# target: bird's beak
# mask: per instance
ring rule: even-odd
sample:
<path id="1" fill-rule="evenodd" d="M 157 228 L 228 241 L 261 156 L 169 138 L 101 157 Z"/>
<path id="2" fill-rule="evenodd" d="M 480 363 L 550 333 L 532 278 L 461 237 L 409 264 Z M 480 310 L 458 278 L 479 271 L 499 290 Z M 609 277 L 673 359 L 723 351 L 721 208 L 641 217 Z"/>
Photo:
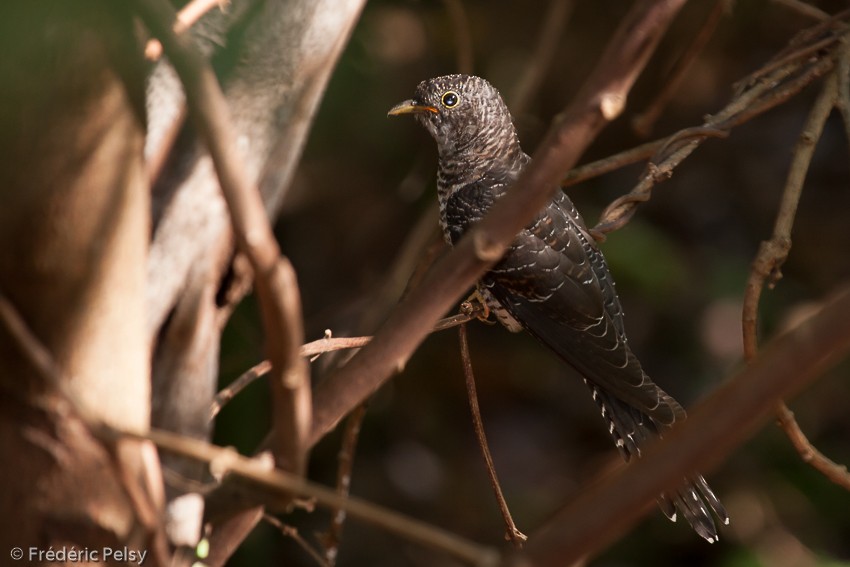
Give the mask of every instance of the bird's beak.
<path id="1" fill-rule="evenodd" d="M 395 116 L 409 114 L 426 114 L 431 113 L 436 114 L 439 112 L 437 108 L 429 105 L 416 104 L 411 98 L 396 105 L 388 111 L 388 116 Z"/>

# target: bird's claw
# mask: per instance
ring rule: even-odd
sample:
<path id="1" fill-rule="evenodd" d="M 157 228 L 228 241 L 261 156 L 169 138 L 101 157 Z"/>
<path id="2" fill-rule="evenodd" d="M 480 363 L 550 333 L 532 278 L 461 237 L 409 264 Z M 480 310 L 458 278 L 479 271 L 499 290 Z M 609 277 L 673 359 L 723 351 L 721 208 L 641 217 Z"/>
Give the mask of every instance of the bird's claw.
<path id="1" fill-rule="evenodd" d="M 491 311 L 485 300 L 481 295 L 477 289 L 460 305 L 460 310 L 463 314 L 477 319 L 488 324 L 493 324 L 496 322 L 489 319 Z"/>

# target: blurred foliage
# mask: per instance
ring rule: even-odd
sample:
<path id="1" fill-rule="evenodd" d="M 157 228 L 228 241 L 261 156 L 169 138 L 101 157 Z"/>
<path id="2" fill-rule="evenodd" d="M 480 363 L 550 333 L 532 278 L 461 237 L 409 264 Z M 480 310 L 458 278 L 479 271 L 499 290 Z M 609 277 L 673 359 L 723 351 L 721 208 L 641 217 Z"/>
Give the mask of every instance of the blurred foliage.
<path id="1" fill-rule="evenodd" d="M 433 201 L 434 145 L 413 122 L 386 120 L 385 113 L 394 103 L 409 97 L 420 79 L 455 71 L 456 40 L 442 1 L 370 1 L 331 82 L 277 231 L 283 248 L 298 270 L 309 341 L 331 328 L 336 336 L 371 333 L 402 289 L 388 291 L 383 282 L 412 227 Z M 631 342 L 650 375 L 690 406 L 740 365 L 740 305 L 750 262 L 761 240 L 768 239 L 791 153 L 817 86 L 735 131 L 729 139 L 707 142 L 663 184 L 630 224 L 602 245 L 618 283 Z M 399 377 L 381 390 L 370 404 L 354 466 L 353 493 L 490 545 L 501 545 L 503 528 L 471 430 L 455 331 L 432 334 Z M 676 565 L 802 567 L 850 565 L 850 496 L 804 464 L 778 429 L 769 426 L 707 476 L 731 512 L 732 522 L 718 545 L 708 546 L 688 529 L 653 513 L 591 565 L 601 566 Z M 579 489 L 618 458 L 581 380 L 528 337 L 478 323 L 471 327 L 471 347 L 486 426 L 506 495 L 521 529 L 531 533 Z M 850 205 L 848 147 L 839 118 L 833 115 L 818 146 L 795 224 L 793 250 L 775 291 L 766 292 L 761 307 L 763 339 L 768 340 L 797 308 L 820 298 L 849 277 Z M 755 70 L 810 21 L 774 1 L 736 2 L 654 129 L 658 137 L 695 124 L 726 104 L 734 82 Z M 516 118 L 526 152 L 532 152 L 552 117 L 565 105 L 592 67 L 629 3 L 611 0 L 576 4 L 544 82 L 525 113 Z M 477 73 L 488 78 L 509 97 L 517 78 L 530 63 L 546 3 L 464 0 L 469 19 Z M 637 86 L 624 116 L 607 129 L 585 157 L 587 162 L 640 144 L 627 123 L 660 88 L 665 73 L 703 21 L 711 2 L 688 3 Z M 846 363 L 791 403 L 808 435 L 833 459 L 850 463 L 850 385 Z M 346 523 L 338 566 L 445 565 L 448 559 L 349 519 Z M 217 423 L 216 442 L 251 452 L 268 425 L 266 386 L 258 382 L 225 407 Z M 262 334 L 253 303 L 237 309 L 222 345 L 222 385 L 257 362 L 262 350 Z M 265 524 L 240 548 L 231 565 L 315 565 L 292 541 Z M 630 189 L 641 169 L 637 165 L 568 189 L 590 225 L 609 201 Z M 310 475 L 319 482 L 334 483 L 339 434 L 322 441 L 313 454 Z M 327 526 L 326 511 L 284 517 L 307 537 Z M 316 382 L 341 358 L 326 356 L 312 364 Z M 830 13 L 846 7 L 840 0 L 816 3 Z"/>

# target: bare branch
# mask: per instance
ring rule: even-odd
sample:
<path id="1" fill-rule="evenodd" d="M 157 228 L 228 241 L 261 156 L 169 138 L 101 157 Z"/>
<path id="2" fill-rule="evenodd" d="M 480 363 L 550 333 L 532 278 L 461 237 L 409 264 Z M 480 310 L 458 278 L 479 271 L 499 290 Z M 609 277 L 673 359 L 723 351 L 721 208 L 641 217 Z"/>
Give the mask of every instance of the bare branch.
<path id="1" fill-rule="evenodd" d="M 505 197 L 499 200 L 485 218 L 468 233 L 449 254 L 436 263 L 419 287 L 412 291 L 390 316 L 373 340 L 344 367 L 332 375 L 315 391 L 314 422 L 308 443 L 314 444 L 337 424 L 340 419 L 365 399 L 402 367 L 436 321 L 484 271 L 498 259 L 515 235 L 558 189 L 558 182 L 603 127 L 621 112 L 627 94 L 673 17 L 682 5 L 682 1 L 656 1 L 644 0 L 635 4 L 611 40 L 597 67 L 573 103 L 555 121 L 531 163 Z"/>
<path id="2" fill-rule="evenodd" d="M 596 554 L 623 533 L 651 508 L 656 495 L 680 483 L 682 478 L 694 470 L 709 471 L 752 435 L 771 418 L 778 402 L 794 395 L 825 371 L 846 357 L 850 351 L 850 287 L 845 285 L 832 296 L 818 313 L 770 343 L 753 363 L 726 382 L 693 410 L 689 418 L 644 453 L 644 458 L 636 460 L 587 487 L 582 487 L 571 504 L 556 514 L 551 523 L 530 537 L 524 553 L 506 561 L 504 565 L 568 565 L 580 558 Z"/>
<path id="3" fill-rule="evenodd" d="M 657 151 L 667 143 L 669 137 L 645 143 L 641 145 L 572 169 L 560 180 L 560 185 L 565 188 L 589 179 L 594 178 L 652 157 Z"/>
<path id="4" fill-rule="evenodd" d="M 148 432 L 139 432 L 119 430 L 106 425 L 95 424 L 94 432 L 103 439 L 114 440 L 125 438 L 151 441 L 161 450 L 208 464 L 213 477 L 221 479 L 226 476 L 236 477 L 250 483 L 265 493 L 264 500 L 268 507 L 284 511 L 291 494 L 313 499 L 320 505 L 345 510 L 352 516 L 412 541 L 444 552 L 472 565 L 485 566 L 496 565 L 499 555 L 495 550 L 466 540 L 441 529 L 353 497 L 342 497 L 333 490 L 306 480 L 302 477 L 279 469 L 270 469 L 266 461 L 244 457 L 231 448 L 225 448 L 165 431 L 154 429 Z"/>
<path id="5" fill-rule="evenodd" d="M 833 73 L 827 80 L 818 98 L 813 106 L 797 144 L 787 178 L 771 239 L 762 243 L 754 260 L 746 288 L 742 317 L 745 360 L 750 361 L 755 359 L 758 350 L 757 327 L 758 306 L 764 285 L 769 278 L 772 283 L 779 279 L 781 267 L 787 257 L 791 244 L 791 230 L 805 179 L 817 141 L 820 137 L 827 118 L 833 107 L 836 94 L 837 82 Z"/>
<path id="6" fill-rule="evenodd" d="M 846 465 L 836 463 L 821 452 L 811 443 L 796 421 L 793 413 L 784 402 L 780 402 L 777 412 L 778 424 L 784 431 L 804 462 L 809 464 L 834 483 L 850 491 L 850 475 Z"/>
<path id="7" fill-rule="evenodd" d="M 356 449 L 362 424 L 366 414 L 366 405 L 364 404 L 354 410 L 348 417 L 346 421 L 342 444 L 338 456 L 339 464 L 337 474 L 337 493 L 342 497 L 348 497 L 350 493 L 352 471 Z M 347 516 L 344 509 L 332 509 L 331 514 L 331 523 L 329 529 L 320 537 L 324 550 L 325 562 L 332 567 L 336 563 L 342 531 Z"/>
<path id="8" fill-rule="evenodd" d="M 771 62 L 741 83 L 745 85 L 725 108 L 716 114 L 708 117 L 702 126 L 683 130 L 667 138 L 647 166 L 638 183 L 630 192 L 614 201 L 604 210 L 598 223 L 591 231 L 597 239 L 604 239 L 604 235 L 620 228 L 632 218 L 638 204 L 649 200 L 654 186 L 672 175 L 673 170 L 705 140 L 712 137 L 725 137 L 730 129 L 759 115 L 789 99 L 818 78 L 828 73 L 835 67 L 843 37 L 847 36 L 847 30 L 834 30 L 825 41 L 806 29 L 805 37 L 817 36 L 817 49 L 829 51 L 812 63 L 800 53 L 809 53 L 813 45 L 794 50 L 793 55 L 780 57 L 781 65 Z M 630 158 L 655 147 L 656 141 L 636 149 L 625 157 Z M 596 165 L 602 171 L 618 162 L 613 161 Z"/>

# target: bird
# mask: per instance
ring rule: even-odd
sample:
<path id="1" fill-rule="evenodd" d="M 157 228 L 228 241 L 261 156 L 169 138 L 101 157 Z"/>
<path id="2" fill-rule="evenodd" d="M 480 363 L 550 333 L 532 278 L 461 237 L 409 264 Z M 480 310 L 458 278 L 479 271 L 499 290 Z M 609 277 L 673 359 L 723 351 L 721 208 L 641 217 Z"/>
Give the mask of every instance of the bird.
<path id="1" fill-rule="evenodd" d="M 527 331 L 581 375 L 600 411 L 624 461 L 641 457 L 641 450 L 687 416 L 682 406 L 649 378 L 628 343 L 621 304 L 607 263 L 579 212 L 564 192 L 558 190 L 552 199 L 514 239 L 501 259 L 477 281 L 476 292 L 499 322 L 511 332 Z M 416 87 L 413 97 L 390 108 L 388 116 L 412 115 L 435 139 L 438 153 L 437 186 L 440 225 L 447 244 L 454 245 L 502 197 L 532 159 L 522 150 L 511 114 L 497 89 L 483 78 L 465 74 L 452 74 L 425 80 Z M 662 512 L 675 523 L 678 513 L 710 544 L 720 539 L 715 518 L 725 525 L 730 522 L 727 512 L 702 475 L 692 473 L 683 478 L 680 486 L 656 497 Z"/>

